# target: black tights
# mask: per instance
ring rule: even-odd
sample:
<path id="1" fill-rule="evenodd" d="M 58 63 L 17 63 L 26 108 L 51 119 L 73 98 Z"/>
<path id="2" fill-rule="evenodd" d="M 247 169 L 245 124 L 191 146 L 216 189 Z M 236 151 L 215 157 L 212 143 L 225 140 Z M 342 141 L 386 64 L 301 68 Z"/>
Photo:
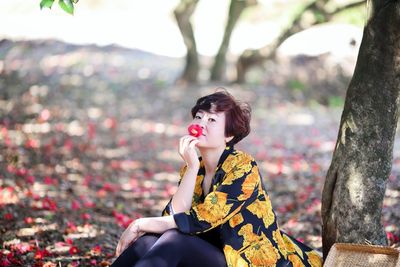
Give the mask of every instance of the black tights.
<path id="1" fill-rule="evenodd" d="M 223 252 L 218 248 L 210 243 L 195 235 L 184 234 L 175 229 L 166 231 L 163 235 L 147 234 L 141 237 L 124 251 L 114 262 L 111 267 L 161 267 L 171 267 L 175 266 L 184 267 L 188 266 L 193 267 L 218 266 L 227 266 Z"/>

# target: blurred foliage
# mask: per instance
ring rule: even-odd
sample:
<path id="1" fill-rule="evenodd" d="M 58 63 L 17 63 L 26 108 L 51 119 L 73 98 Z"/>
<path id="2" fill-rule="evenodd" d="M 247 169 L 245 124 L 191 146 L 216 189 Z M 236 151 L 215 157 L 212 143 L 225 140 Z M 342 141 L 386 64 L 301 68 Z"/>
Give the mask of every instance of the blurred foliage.
<path id="1" fill-rule="evenodd" d="M 344 99 L 342 97 L 338 96 L 329 96 L 328 101 L 328 105 L 331 107 L 336 108 L 334 107 L 338 107 L 340 108 L 344 106 Z"/>
<path id="2" fill-rule="evenodd" d="M 345 10 L 335 16 L 335 21 L 352 24 L 358 26 L 363 27 L 366 23 L 368 16 L 367 7 L 356 7 L 358 8 L 354 8 L 346 10 Z"/>
<path id="3" fill-rule="evenodd" d="M 304 91 L 306 88 L 305 84 L 298 80 L 293 80 L 293 79 L 288 81 L 288 88 L 289 88 L 294 91 Z"/>
<path id="4" fill-rule="evenodd" d="M 80 0 L 58 0 L 59 6 L 66 12 L 72 15 L 73 15 L 74 11 L 74 4 L 75 4 Z M 53 5 L 55 0 L 41 0 L 40 5 L 40 7 L 41 9 L 46 8 L 51 8 Z"/>

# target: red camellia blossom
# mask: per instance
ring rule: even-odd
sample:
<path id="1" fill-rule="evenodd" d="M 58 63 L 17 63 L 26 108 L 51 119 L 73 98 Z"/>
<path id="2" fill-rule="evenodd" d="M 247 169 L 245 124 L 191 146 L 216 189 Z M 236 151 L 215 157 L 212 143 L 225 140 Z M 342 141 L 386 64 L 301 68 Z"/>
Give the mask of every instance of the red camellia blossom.
<path id="1" fill-rule="evenodd" d="M 41 250 L 42 249 L 37 249 L 37 250 L 34 257 L 37 260 L 42 260 L 43 258 L 51 255 L 49 251 L 45 249 Z"/>
<path id="2" fill-rule="evenodd" d="M 198 137 L 202 135 L 202 130 L 201 126 L 196 124 L 193 124 L 189 126 L 188 129 L 189 134 L 195 137 Z"/>
<path id="3" fill-rule="evenodd" d="M 25 223 L 28 224 L 32 224 L 34 221 L 32 217 L 25 217 L 24 220 Z"/>
<path id="4" fill-rule="evenodd" d="M 81 216 L 82 219 L 86 220 L 90 220 L 91 219 L 91 215 L 88 213 L 82 213 Z"/>
<path id="5" fill-rule="evenodd" d="M 79 201 L 77 200 L 72 200 L 71 205 L 71 209 L 73 210 L 77 210 L 81 208 L 81 205 Z"/>
<path id="6" fill-rule="evenodd" d="M 101 253 L 102 249 L 100 245 L 96 245 L 95 247 L 91 249 L 91 254 L 94 255 L 98 256 L 102 254 Z"/>
<path id="7" fill-rule="evenodd" d="M 7 213 L 5 214 L 4 215 L 4 219 L 8 220 L 12 220 L 14 217 L 11 213 Z"/>
<path id="8" fill-rule="evenodd" d="M 74 255 L 79 253 L 79 251 L 77 247 L 75 246 L 71 246 L 69 250 L 69 254 Z"/>
<path id="9" fill-rule="evenodd" d="M 47 210 L 56 211 L 57 209 L 57 205 L 55 201 L 50 199 L 51 198 L 45 197 L 42 201 L 42 208 Z"/>

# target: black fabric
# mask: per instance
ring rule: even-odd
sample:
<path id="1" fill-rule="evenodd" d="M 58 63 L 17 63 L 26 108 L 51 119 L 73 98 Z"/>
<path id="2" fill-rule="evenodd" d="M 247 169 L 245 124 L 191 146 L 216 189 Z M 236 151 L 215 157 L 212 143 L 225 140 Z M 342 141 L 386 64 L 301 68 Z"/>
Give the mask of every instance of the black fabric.
<path id="1" fill-rule="evenodd" d="M 215 236 L 209 235 L 204 235 L 201 237 L 194 235 L 190 235 L 182 233 L 175 229 L 166 231 L 163 235 L 147 234 L 141 237 L 124 251 L 110 267 L 156 267 L 206 267 L 204 266 L 226 267 L 226 261 L 222 250 L 214 245 L 203 239 L 204 238 L 215 242 Z"/>

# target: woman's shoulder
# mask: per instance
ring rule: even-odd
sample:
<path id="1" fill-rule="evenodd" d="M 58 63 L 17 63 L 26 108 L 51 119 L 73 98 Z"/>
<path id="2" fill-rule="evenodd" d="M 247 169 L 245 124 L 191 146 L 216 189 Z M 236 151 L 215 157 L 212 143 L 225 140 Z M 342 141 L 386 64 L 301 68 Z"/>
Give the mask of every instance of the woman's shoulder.
<path id="1" fill-rule="evenodd" d="M 254 157 L 249 154 L 246 152 L 239 150 L 234 149 L 231 155 L 233 157 L 228 157 L 229 160 L 233 160 L 241 162 L 251 162 L 255 161 Z"/>
<path id="2" fill-rule="evenodd" d="M 234 149 L 230 154 L 225 160 L 222 165 L 222 169 L 223 169 L 225 173 L 232 171 L 235 167 L 248 165 L 250 168 L 250 166 L 254 166 L 256 164 L 254 158 L 249 154 L 245 152 L 238 150 Z"/>

